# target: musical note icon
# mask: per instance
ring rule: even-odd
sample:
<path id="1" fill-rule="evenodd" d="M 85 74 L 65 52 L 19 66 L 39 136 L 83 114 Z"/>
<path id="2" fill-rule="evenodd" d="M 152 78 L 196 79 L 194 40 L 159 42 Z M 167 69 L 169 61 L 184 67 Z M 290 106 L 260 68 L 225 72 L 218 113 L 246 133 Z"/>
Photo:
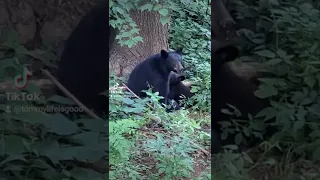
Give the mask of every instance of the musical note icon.
<path id="1" fill-rule="evenodd" d="M 28 82 L 29 75 L 30 77 L 32 74 L 32 71 L 31 73 L 25 65 L 22 70 L 22 74 L 20 74 L 14 77 L 13 82 L 16 88 L 21 89 L 23 89 L 27 86 Z"/>

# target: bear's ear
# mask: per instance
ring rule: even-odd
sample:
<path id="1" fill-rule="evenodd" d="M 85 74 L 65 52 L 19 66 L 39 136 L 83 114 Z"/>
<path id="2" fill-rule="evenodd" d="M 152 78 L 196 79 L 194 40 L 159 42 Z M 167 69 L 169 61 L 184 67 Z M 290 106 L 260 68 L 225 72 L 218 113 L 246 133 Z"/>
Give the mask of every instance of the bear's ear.
<path id="1" fill-rule="evenodd" d="M 214 64 L 214 66 L 218 65 L 222 65 L 228 62 L 230 62 L 236 59 L 239 55 L 239 51 L 237 47 L 230 45 L 228 45 L 219 49 L 215 52 L 213 53 L 212 60 Z"/>
<path id="2" fill-rule="evenodd" d="M 169 57 L 168 56 L 168 52 L 164 50 L 161 50 L 161 56 L 165 58 Z"/>
<path id="3" fill-rule="evenodd" d="M 183 48 L 181 47 L 176 49 L 176 53 L 180 54 L 181 56 L 183 54 L 182 50 L 183 52 Z"/>

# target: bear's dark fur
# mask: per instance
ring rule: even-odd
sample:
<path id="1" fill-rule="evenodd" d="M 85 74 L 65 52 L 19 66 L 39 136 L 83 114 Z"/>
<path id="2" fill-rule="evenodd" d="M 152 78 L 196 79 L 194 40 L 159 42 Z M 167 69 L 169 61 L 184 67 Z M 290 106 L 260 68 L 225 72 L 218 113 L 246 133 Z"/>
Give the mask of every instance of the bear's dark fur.
<path id="1" fill-rule="evenodd" d="M 172 72 L 171 71 L 170 78 L 170 90 L 168 95 L 168 99 L 171 99 L 177 102 L 179 106 L 180 99 L 181 101 L 183 98 L 187 99 L 192 97 L 194 95 L 191 91 L 191 87 L 186 86 L 182 81 L 186 80 L 185 76 Z M 181 108 L 180 107 L 176 109 L 177 110 Z"/>
<path id="2" fill-rule="evenodd" d="M 256 115 L 260 111 L 269 105 L 269 101 L 265 99 L 264 100 L 256 97 L 253 93 L 258 88 L 253 84 L 245 80 L 240 77 L 234 72 L 230 68 L 227 63 L 232 61 L 236 59 L 239 55 L 239 50 L 233 46 L 229 45 L 219 49 L 213 53 L 212 58 L 212 123 L 212 131 L 217 134 L 221 135 L 220 124 L 219 126 L 218 122 L 223 121 L 229 121 L 232 117 L 221 112 L 222 109 L 228 109 L 227 103 L 235 107 L 241 112 L 244 118 L 247 118 L 247 114 Z M 228 135 L 229 139 L 219 142 L 212 142 L 212 150 L 214 154 L 220 151 L 220 145 L 234 144 L 234 137 Z M 212 138 L 215 139 L 220 139 L 218 138 Z"/>
<path id="3" fill-rule="evenodd" d="M 134 68 L 129 77 L 127 85 L 135 94 L 142 98 L 147 97 L 143 90 L 148 90 L 150 85 L 153 89 L 154 92 L 159 92 L 159 96 L 165 97 L 159 101 L 167 105 L 168 105 L 169 83 L 169 77 L 171 70 L 179 74 L 180 74 L 182 69 L 183 69 L 181 64 L 182 58 L 182 49 L 178 49 L 178 50 L 170 52 L 164 51 L 166 50 L 161 50 L 161 53 L 152 55 L 145 60 L 141 62 Z"/>
<path id="4" fill-rule="evenodd" d="M 103 2 L 95 7 L 87 14 L 83 17 L 66 42 L 58 67 L 58 71 L 57 78 L 61 84 L 90 109 L 93 109 L 98 112 L 106 111 L 108 108 L 108 98 L 98 94 L 108 90 L 109 64 L 109 55 L 108 50 L 109 40 L 109 18 L 108 14 L 109 8 L 107 0 Z M 57 90 L 59 95 L 63 95 L 61 91 Z"/>

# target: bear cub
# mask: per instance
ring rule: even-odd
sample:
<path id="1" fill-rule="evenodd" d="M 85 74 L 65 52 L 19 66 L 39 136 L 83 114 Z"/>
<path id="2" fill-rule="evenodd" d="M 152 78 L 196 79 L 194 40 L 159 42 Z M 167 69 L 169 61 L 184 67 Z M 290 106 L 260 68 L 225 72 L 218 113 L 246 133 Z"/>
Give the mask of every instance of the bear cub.
<path id="1" fill-rule="evenodd" d="M 178 74 L 174 72 L 172 72 L 170 73 L 169 84 L 170 84 L 168 98 L 169 100 L 173 101 L 173 105 L 175 106 L 174 110 L 179 110 L 180 108 L 180 101 L 185 98 L 186 99 L 192 98 L 191 97 L 195 94 L 191 92 L 191 86 L 187 86 L 182 82 L 186 79 L 184 75 Z"/>

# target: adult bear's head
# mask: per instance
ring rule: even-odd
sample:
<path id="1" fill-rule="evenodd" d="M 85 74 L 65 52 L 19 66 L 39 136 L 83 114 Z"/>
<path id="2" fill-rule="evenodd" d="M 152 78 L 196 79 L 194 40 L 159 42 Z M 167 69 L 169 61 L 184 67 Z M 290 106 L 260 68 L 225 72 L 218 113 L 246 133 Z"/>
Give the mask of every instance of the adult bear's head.
<path id="1" fill-rule="evenodd" d="M 164 61 L 165 60 L 167 67 L 169 71 L 172 71 L 179 74 L 182 74 L 183 67 L 181 63 L 182 63 L 182 48 L 178 48 L 178 49 L 174 51 L 170 51 L 168 52 L 164 50 L 161 50 L 161 59 L 162 57 Z"/>

